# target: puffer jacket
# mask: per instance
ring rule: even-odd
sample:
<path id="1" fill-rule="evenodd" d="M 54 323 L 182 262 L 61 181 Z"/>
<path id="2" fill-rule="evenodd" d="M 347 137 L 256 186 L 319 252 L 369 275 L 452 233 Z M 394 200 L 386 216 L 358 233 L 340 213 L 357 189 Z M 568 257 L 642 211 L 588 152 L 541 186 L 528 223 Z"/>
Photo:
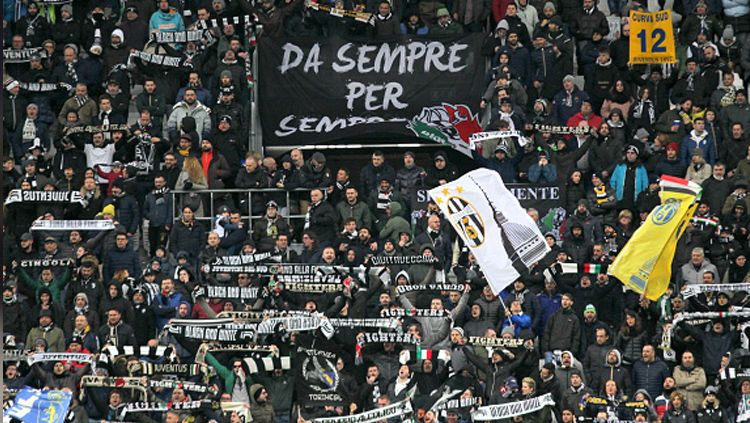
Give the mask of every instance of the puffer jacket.
<path id="1" fill-rule="evenodd" d="M 723 9 L 725 18 L 724 23 L 725 26 L 730 25 L 734 28 L 735 34 L 746 32 L 750 32 L 750 3 L 746 0 L 722 0 Z"/>
<path id="2" fill-rule="evenodd" d="M 670 376 L 669 367 L 661 360 L 655 357 L 655 360 L 648 363 L 641 359 L 635 362 L 632 369 L 632 377 L 635 389 L 645 389 L 653 399 L 661 393 L 663 381 L 666 377 Z"/>
<path id="3" fill-rule="evenodd" d="M 594 32 L 598 32 L 605 37 L 609 32 L 609 27 L 607 19 L 605 15 L 594 6 L 591 11 L 583 11 L 575 16 L 572 22 L 571 31 L 578 41 L 587 40 L 591 40 Z"/>
<path id="4" fill-rule="evenodd" d="M 559 350 L 568 350 L 577 355 L 580 344 L 581 329 L 581 325 L 571 306 L 571 308 L 567 310 L 561 308 L 548 320 L 542 339 L 541 350 L 545 352 Z"/>
<path id="5" fill-rule="evenodd" d="M 618 334 L 614 345 L 622 352 L 623 361 L 626 365 L 630 365 L 641 357 L 641 353 L 643 346 L 647 340 L 647 334 L 644 330 L 640 334 L 634 335 L 629 335 L 620 331 Z"/>
<path id="6" fill-rule="evenodd" d="M 401 192 L 402 196 L 406 199 L 410 198 L 410 194 L 414 191 L 416 187 L 424 184 L 424 178 L 426 174 L 425 170 L 421 167 L 416 165 L 409 168 L 403 167 L 396 172 L 395 189 Z"/>
<path id="7" fill-rule="evenodd" d="M 272 405 L 268 402 L 258 403 L 256 399 L 256 393 L 262 389 L 264 389 L 263 385 L 259 384 L 252 384 L 249 391 L 251 403 L 251 411 L 254 422 L 261 423 L 273 423 L 275 420 L 275 414 Z"/>

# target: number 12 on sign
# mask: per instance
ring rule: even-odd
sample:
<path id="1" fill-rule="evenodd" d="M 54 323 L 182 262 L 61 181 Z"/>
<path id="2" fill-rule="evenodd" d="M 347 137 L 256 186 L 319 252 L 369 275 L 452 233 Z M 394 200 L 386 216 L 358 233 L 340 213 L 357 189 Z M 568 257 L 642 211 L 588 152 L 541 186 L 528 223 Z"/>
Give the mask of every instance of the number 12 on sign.
<path id="1" fill-rule="evenodd" d="M 676 57 L 674 35 L 671 13 L 670 11 L 646 12 L 631 11 L 630 16 L 631 33 L 636 35 L 630 38 L 630 64 L 651 64 L 676 63 Z"/>

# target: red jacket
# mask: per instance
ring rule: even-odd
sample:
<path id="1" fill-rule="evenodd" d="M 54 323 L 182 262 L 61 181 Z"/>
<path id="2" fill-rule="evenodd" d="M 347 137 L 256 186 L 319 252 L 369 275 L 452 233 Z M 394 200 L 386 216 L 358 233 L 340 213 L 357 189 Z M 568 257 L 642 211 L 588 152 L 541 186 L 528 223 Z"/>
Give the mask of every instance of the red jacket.
<path id="1" fill-rule="evenodd" d="M 602 118 L 594 113 L 590 113 L 587 120 L 580 111 L 568 120 L 566 125 L 570 127 L 578 127 L 580 122 L 588 121 L 588 126 L 598 129 L 603 122 Z M 571 139 L 574 137 L 571 135 L 567 135 L 566 138 Z"/>
<path id="2" fill-rule="evenodd" d="M 96 170 L 98 175 L 108 181 L 107 194 L 108 197 L 112 197 L 111 196 L 112 185 L 115 180 L 122 178 L 122 172 L 112 172 L 114 171 L 106 172 L 100 169 L 97 165 Z"/>

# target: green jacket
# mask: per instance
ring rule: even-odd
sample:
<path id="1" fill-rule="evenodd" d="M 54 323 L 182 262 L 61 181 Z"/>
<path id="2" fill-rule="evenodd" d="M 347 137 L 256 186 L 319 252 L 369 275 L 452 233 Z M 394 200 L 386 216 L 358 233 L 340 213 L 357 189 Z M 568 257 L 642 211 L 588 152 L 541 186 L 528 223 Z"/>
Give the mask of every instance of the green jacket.
<path id="1" fill-rule="evenodd" d="M 60 276 L 54 279 L 47 287 L 50 291 L 52 295 L 53 303 L 62 304 L 62 292 L 70 280 L 71 273 L 70 268 L 66 268 L 65 272 Z M 40 279 L 34 279 L 22 269 L 19 270 L 20 281 L 35 292 L 35 298 L 38 298 L 40 290 L 46 286 Z"/>
<path id="2" fill-rule="evenodd" d="M 411 233 L 411 228 L 409 222 L 401 216 L 402 208 L 401 204 L 396 201 L 390 202 L 391 215 L 380 232 L 380 240 L 392 239 L 397 244 L 399 239 L 399 233 L 404 232 Z"/>
<path id="3" fill-rule="evenodd" d="M 210 353 L 206 353 L 205 360 L 210 366 L 216 369 L 217 374 L 221 377 L 224 382 L 224 393 L 232 394 L 235 383 L 236 377 L 235 373 L 230 369 L 223 365 Z M 245 383 L 248 394 L 250 392 L 250 388 L 253 383 L 249 374 L 247 375 Z"/>
<path id="4" fill-rule="evenodd" d="M 352 206 L 350 205 L 345 200 L 340 202 L 336 206 L 336 211 L 340 220 L 340 228 L 342 225 L 344 220 L 348 218 L 354 218 L 357 222 L 357 227 L 359 228 L 366 227 L 372 230 L 373 219 L 369 209 L 368 205 L 363 202 L 358 200 L 356 204 Z"/>

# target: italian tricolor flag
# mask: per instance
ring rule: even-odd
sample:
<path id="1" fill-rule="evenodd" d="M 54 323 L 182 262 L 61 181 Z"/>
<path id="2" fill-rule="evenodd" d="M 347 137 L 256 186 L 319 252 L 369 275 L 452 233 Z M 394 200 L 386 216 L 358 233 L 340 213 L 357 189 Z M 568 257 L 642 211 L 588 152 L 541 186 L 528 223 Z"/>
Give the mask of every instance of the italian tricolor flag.
<path id="1" fill-rule="evenodd" d="M 433 355 L 433 350 L 429 349 L 422 349 L 420 345 L 417 345 L 416 350 L 416 356 L 417 360 L 423 360 L 432 359 Z"/>
<path id="2" fill-rule="evenodd" d="M 602 271 L 602 266 L 599 264 L 584 263 L 586 264 L 583 264 L 583 273 L 596 274 L 601 273 Z"/>

